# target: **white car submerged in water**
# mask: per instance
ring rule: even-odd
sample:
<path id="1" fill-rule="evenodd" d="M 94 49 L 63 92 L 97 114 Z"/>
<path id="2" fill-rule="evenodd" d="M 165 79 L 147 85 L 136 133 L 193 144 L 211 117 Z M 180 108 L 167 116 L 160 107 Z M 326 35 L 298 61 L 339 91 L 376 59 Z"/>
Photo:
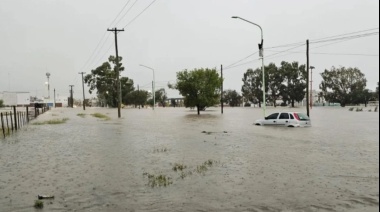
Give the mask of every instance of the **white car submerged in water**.
<path id="1" fill-rule="evenodd" d="M 262 126 L 268 125 L 273 126 L 297 127 L 310 127 L 311 125 L 311 121 L 309 117 L 306 114 L 297 112 L 282 112 L 280 113 L 275 113 L 270 115 L 264 119 L 262 119 L 255 121 L 255 125 Z"/>

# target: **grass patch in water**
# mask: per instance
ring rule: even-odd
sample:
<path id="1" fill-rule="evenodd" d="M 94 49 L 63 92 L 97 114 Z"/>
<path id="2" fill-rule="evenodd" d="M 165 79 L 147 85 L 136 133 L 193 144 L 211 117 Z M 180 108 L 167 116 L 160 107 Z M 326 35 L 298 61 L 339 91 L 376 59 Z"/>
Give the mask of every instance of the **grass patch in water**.
<path id="1" fill-rule="evenodd" d="M 90 115 L 96 118 L 107 120 L 111 120 L 109 119 L 111 118 L 103 114 L 99 113 L 95 113 Z"/>
<path id="2" fill-rule="evenodd" d="M 357 107 L 356 112 L 363 112 L 363 108 L 358 108 Z"/>
<path id="3" fill-rule="evenodd" d="M 143 175 L 148 177 L 149 182 L 148 183 L 149 186 L 153 188 L 156 187 L 166 187 L 172 184 L 174 184 L 173 183 L 170 177 L 168 177 L 165 175 L 160 175 L 158 176 L 152 175 L 148 173 L 144 173 Z"/>
<path id="4" fill-rule="evenodd" d="M 168 149 L 164 147 L 165 148 L 160 148 L 154 149 L 153 153 L 159 153 L 168 152 L 169 150 Z"/>
<path id="5" fill-rule="evenodd" d="M 43 201 L 39 200 L 35 200 L 35 202 L 34 207 L 38 209 L 41 209 L 45 206 L 44 205 Z"/>
<path id="6" fill-rule="evenodd" d="M 185 165 L 176 163 L 175 165 L 174 163 L 174 168 L 173 166 L 172 170 L 177 172 L 178 171 L 182 171 L 187 168 Z"/>
<path id="7" fill-rule="evenodd" d="M 80 113 L 76 115 L 80 117 L 82 118 L 86 118 L 84 117 L 88 114 Z"/>
<path id="8" fill-rule="evenodd" d="M 196 171 L 201 174 L 206 174 L 204 173 L 215 164 L 218 162 L 210 159 L 206 161 L 201 165 L 197 166 L 197 167 Z"/>
<path id="9" fill-rule="evenodd" d="M 67 122 L 67 120 L 69 120 L 68 118 L 64 118 L 62 119 L 56 119 L 40 122 L 35 122 L 31 125 L 52 125 L 63 124 Z"/>
<path id="10" fill-rule="evenodd" d="M 354 107 L 352 107 L 348 109 L 350 110 L 348 111 L 354 111 Z"/>

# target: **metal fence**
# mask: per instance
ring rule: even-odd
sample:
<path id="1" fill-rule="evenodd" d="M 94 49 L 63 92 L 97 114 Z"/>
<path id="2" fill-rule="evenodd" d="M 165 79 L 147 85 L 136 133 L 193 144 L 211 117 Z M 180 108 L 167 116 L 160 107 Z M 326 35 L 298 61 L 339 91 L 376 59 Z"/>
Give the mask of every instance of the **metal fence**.
<path id="1" fill-rule="evenodd" d="M 2 110 L 5 112 L 0 112 L 0 124 L 1 128 L 0 135 L 2 134 L 4 138 L 16 132 L 29 123 L 32 119 L 36 118 L 41 114 L 45 112 L 50 109 L 47 107 L 43 107 L 39 108 L 35 107 L 31 108 L 28 107 L 18 108 L 15 106 L 8 110 Z"/>

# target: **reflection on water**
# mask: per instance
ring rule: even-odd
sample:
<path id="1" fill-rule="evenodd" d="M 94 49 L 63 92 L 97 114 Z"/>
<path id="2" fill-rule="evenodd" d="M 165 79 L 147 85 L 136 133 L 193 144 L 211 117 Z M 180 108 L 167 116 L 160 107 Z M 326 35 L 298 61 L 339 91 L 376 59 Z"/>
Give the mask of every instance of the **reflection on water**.
<path id="1" fill-rule="evenodd" d="M 56 195 L 54 200 L 45 201 L 45 211 L 252 211 L 332 211 L 361 210 L 368 207 L 378 209 L 379 199 L 379 113 L 353 112 L 339 108 L 314 108 L 311 113 L 313 128 L 258 127 L 253 125 L 254 120 L 262 117 L 262 110 L 255 108 L 227 108 L 222 116 L 217 107 L 198 116 L 195 111 L 182 108 L 159 108 L 155 111 L 144 109 L 127 109 L 122 111 L 122 119 L 117 119 L 117 110 L 88 108 L 85 114 L 100 112 L 113 118 L 107 122 L 88 115 L 84 118 L 79 117 L 80 109 L 55 109 L 41 116 L 39 120 L 58 118 L 70 118 L 65 125 L 28 126 L 17 134 L 0 141 L 0 211 L 33 211 L 33 204 L 38 194 Z M 169 176 L 174 183 L 167 187 L 152 188 L 148 186 L 149 180 L 143 173 Z M 197 168 L 209 160 L 216 161 L 203 172 L 197 172 Z M 175 163 L 187 166 L 183 173 L 172 171 Z M 268 114 L 277 110 L 269 109 Z"/>

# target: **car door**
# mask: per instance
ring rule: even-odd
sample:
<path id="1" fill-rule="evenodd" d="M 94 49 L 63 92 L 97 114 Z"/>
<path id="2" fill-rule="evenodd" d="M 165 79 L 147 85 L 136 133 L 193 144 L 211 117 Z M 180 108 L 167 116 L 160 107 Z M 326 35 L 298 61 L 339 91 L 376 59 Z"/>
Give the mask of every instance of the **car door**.
<path id="1" fill-rule="evenodd" d="M 284 125 L 284 126 L 288 124 L 289 124 L 290 118 L 289 113 L 281 113 L 279 116 L 277 123 L 277 125 Z"/>
<path id="2" fill-rule="evenodd" d="M 265 118 L 264 123 L 264 125 L 277 125 L 277 124 L 279 113 L 276 113 L 272 114 Z"/>

